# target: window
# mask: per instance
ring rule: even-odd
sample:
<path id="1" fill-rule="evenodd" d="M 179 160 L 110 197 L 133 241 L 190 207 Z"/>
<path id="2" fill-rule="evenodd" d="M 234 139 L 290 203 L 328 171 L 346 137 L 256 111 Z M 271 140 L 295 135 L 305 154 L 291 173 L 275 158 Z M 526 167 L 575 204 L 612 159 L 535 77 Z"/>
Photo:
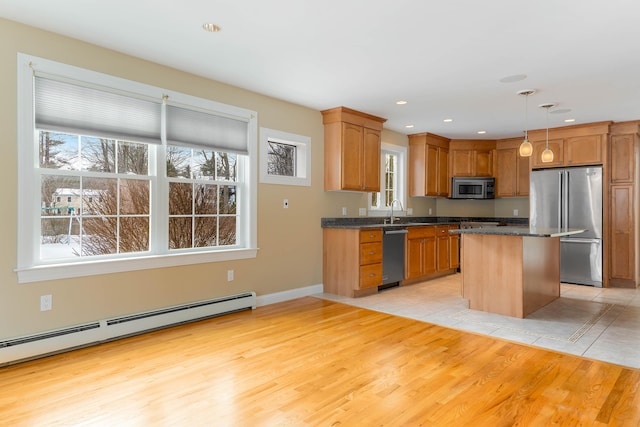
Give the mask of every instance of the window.
<path id="1" fill-rule="evenodd" d="M 311 150 L 309 137 L 288 133 L 266 128 L 260 128 L 260 149 L 261 153 L 260 168 L 260 180 L 264 183 L 290 185 L 311 186 Z"/>
<path id="2" fill-rule="evenodd" d="M 399 201 L 403 208 L 405 207 L 405 198 L 404 183 L 406 150 L 404 147 L 383 143 L 381 151 L 381 181 L 380 192 L 371 193 L 369 200 L 370 215 L 386 215 L 390 213 L 392 203 L 395 200 Z M 394 206 L 394 211 L 399 213 L 400 209 L 397 202 Z"/>
<path id="3" fill-rule="evenodd" d="M 18 279 L 25 282 L 147 268 L 256 257 L 256 205 L 254 169 L 257 113 L 21 54 L 18 74 L 19 208 Z"/>

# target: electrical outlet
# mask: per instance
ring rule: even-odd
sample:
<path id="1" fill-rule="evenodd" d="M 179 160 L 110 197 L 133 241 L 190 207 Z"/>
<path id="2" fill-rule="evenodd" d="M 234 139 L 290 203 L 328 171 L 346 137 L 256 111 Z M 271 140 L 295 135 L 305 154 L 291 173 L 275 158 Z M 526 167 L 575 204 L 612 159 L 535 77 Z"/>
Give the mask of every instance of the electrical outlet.
<path id="1" fill-rule="evenodd" d="M 283 208 L 287 209 L 289 206 L 289 204 L 288 199 L 284 199 L 283 202 Z"/>
<path id="2" fill-rule="evenodd" d="M 347 207 L 342 207 L 342 216 L 346 216 L 347 214 Z"/>
<path id="3" fill-rule="evenodd" d="M 428 214 L 431 215 L 432 215 L 432 208 L 429 208 L 428 210 Z"/>
<path id="4" fill-rule="evenodd" d="M 520 215 L 519 214 L 519 210 L 518 209 L 514 209 L 513 211 L 513 215 L 516 216 Z"/>
<path id="5" fill-rule="evenodd" d="M 366 208 L 359 208 L 359 216 L 365 216 L 367 215 L 367 211 Z"/>
<path id="6" fill-rule="evenodd" d="M 231 269 L 227 271 L 227 280 L 230 282 L 234 280 L 234 270 Z"/>
<path id="7" fill-rule="evenodd" d="M 40 311 L 47 311 L 52 310 L 52 295 L 48 294 L 50 295 L 42 295 L 40 298 Z"/>
<path id="8" fill-rule="evenodd" d="M 407 215 L 411 216 L 412 214 L 413 216 L 413 208 L 407 208 Z"/>

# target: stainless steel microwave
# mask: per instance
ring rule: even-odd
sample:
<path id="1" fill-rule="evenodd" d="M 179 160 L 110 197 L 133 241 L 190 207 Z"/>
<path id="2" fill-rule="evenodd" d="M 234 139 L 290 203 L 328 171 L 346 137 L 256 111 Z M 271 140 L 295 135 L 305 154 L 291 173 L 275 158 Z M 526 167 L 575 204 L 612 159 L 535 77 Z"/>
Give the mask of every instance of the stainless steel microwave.
<path id="1" fill-rule="evenodd" d="M 495 178 L 475 177 L 454 177 L 452 180 L 452 186 L 451 199 L 495 199 Z"/>

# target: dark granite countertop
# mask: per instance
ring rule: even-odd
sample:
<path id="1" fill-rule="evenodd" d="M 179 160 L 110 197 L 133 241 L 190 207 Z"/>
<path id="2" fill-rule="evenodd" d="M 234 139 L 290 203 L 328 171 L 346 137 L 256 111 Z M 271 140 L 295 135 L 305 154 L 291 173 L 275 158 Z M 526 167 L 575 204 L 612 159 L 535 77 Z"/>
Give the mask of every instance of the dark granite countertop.
<path id="1" fill-rule="evenodd" d="M 581 233 L 587 230 L 582 229 L 569 229 L 547 228 L 537 228 L 525 226 L 506 226 L 502 227 L 487 227 L 470 229 L 450 230 L 450 233 L 455 234 L 466 234 L 489 235 L 519 236 L 528 237 L 561 237 Z"/>
<path id="2" fill-rule="evenodd" d="M 401 217 L 397 217 L 394 224 L 383 224 L 384 220 L 389 217 L 353 217 L 347 218 L 343 217 L 331 218 L 321 218 L 321 228 L 348 228 L 352 229 L 365 228 L 378 228 L 417 226 L 442 225 L 456 225 L 462 222 L 491 222 L 506 226 L 528 226 L 528 218 L 511 218 L 473 217 L 422 217 L 405 216 Z"/>

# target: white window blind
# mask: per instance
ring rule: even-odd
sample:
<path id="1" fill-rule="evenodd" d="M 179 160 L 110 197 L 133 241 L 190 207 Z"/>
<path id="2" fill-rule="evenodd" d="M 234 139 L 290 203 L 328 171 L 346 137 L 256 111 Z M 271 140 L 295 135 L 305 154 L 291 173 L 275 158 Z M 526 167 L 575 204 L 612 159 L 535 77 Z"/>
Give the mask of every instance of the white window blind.
<path id="1" fill-rule="evenodd" d="M 84 134 L 99 137 L 144 142 L 155 144 L 161 144 L 161 99 L 156 102 L 119 93 L 104 91 L 99 89 L 56 80 L 40 76 L 35 76 L 35 122 L 37 128 L 67 133 Z"/>
<path id="2" fill-rule="evenodd" d="M 204 148 L 218 151 L 231 152 L 239 154 L 248 154 L 248 121 L 196 110 L 183 108 L 172 105 L 166 105 L 166 138 L 168 144 L 196 148 Z"/>

